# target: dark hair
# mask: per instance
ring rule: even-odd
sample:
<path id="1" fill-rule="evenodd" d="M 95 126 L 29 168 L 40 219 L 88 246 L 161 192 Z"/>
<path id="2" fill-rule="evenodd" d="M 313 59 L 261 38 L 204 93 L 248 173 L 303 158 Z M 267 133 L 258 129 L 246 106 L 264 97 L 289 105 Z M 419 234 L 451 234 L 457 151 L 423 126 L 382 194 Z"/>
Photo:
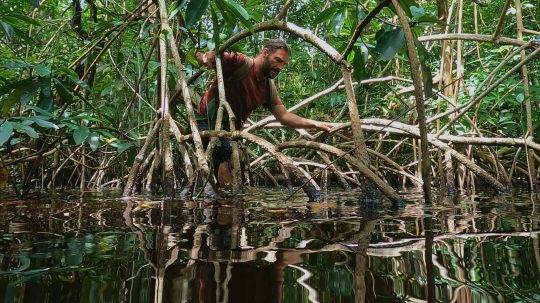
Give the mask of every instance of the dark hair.
<path id="1" fill-rule="evenodd" d="M 278 49 L 283 49 L 287 52 L 290 57 L 292 54 L 290 47 L 282 40 L 276 39 L 269 39 L 264 45 L 263 49 L 264 48 L 268 49 L 269 53 L 269 54 L 273 53 Z"/>

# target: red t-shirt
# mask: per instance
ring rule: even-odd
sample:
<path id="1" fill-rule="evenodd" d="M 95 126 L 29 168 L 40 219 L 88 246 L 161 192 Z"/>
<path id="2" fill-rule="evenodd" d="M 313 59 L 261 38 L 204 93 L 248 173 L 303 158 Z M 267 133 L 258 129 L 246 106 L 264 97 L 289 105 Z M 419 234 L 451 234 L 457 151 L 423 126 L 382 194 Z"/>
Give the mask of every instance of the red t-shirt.
<path id="1" fill-rule="evenodd" d="M 253 64 L 245 77 L 238 79 L 228 79 L 236 70 L 246 63 L 246 55 L 234 52 L 229 53 L 225 52 L 222 57 L 222 66 L 225 83 L 225 89 L 226 99 L 229 103 L 237 119 L 235 128 L 240 129 L 243 124 L 251 113 L 258 107 L 262 105 L 270 110 L 273 106 L 282 104 L 277 92 L 274 82 L 270 79 L 260 76 L 260 69 Z M 217 79 L 215 78 L 211 85 L 205 93 L 196 111 L 202 115 L 207 115 L 207 103 L 214 99 L 218 102 L 218 96 Z M 269 100 L 272 94 L 274 100 Z M 270 95 L 270 90 L 274 91 Z"/>

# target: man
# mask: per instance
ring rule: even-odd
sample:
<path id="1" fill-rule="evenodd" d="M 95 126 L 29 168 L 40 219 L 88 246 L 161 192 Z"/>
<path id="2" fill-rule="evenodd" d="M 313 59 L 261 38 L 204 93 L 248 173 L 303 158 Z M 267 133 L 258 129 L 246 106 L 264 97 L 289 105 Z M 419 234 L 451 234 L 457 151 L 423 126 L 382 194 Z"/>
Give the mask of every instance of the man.
<path id="1" fill-rule="evenodd" d="M 261 105 L 268 109 L 279 122 L 288 127 L 295 128 L 316 129 L 328 132 L 333 128 L 331 124 L 303 118 L 287 111 L 278 95 L 276 87 L 273 81 L 288 63 L 291 51 L 287 44 L 283 41 L 271 38 L 264 46 L 259 55 L 254 58 L 250 58 L 243 54 L 234 52 L 224 53 L 221 59 L 224 79 L 226 99 L 231 106 L 232 110 L 236 117 L 236 129 L 239 130 L 252 112 Z M 201 130 L 213 128 L 219 100 L 218 96 L 217 79 L 214 79 L 213 83 L 205 93 L 196 111 L 202 119 L 198 119 Z M 221 148 L 214 153 L 214 167 L 218 166 L 218 180 L 221 184 L 230 182 L 231 178 L 227 163 L 230 153 L 230 143 L 222 142 Z M 215 52 L 198 52 L 195 57 L 200 65 L 205 65 L 209 68 L 214 68 Z"/>

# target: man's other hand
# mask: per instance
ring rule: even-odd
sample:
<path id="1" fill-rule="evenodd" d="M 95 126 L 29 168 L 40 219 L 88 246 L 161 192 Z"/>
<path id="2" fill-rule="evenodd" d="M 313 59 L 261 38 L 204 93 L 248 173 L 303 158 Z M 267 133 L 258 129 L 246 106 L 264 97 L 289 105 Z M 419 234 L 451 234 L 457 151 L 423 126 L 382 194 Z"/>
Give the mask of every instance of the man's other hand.
<path id="1" fill-rule="evenodd" d="M 330 133 L 333 127 L 333 124 L 327 122 L 323 122 L 317 121 L 315 123 L 315 128 L 319 130 L 321 130 L 325 132 Z"/>
<path id="2" fill-rule="evenodd" d="M 214 51 L 211 51 L 207 52 L 200 52 L 196 53 L 196 58 L 199 64 L 207 66 L 208 69 L 210 69 L 214 68 L 215 62 L 215 53 Z"/>

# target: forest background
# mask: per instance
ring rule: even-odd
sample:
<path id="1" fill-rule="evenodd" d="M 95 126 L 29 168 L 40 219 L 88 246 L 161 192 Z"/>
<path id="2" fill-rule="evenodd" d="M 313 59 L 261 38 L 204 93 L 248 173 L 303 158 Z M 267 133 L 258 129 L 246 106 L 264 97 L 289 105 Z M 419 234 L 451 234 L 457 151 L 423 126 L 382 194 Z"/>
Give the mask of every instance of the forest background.
<path id="1" fill-rule="evenodd" d="M 540 5 L 535 1 L 470 0 L 402 1 L 322 1 L 206 0 L 177 1 L 41 0 L 17 1 L 4 0 L 0 5 L 0 187 L 7 184 L 18 196 L 40 189 L 121 187 L 126 195 L 138 190 L 200 196 L 203 188 L 213 184 L 207 159 L 210 152 L 201 150 L 199 132 L 193 127 L 193 107 L 215 73 L 198 67 L 193 55 L 198 51 L 231 49 L 255 56 L 268 38 L 284 38 L 293 50 L 289 66 L 275 81 L 284 104 L 302 116 L 336 123 L 333 135 L 285 129 L 265 118 L 269 113 L 261 110 L 252 115 L 252 125 L 240 132 L 202 132 L 203 136 L 233 137 L 243 144 L 234 147 L 235 192 L 245 185 L 301 185 L 307 194 L 336 185 L 346 188 L 374 185 L 393 201 L 399 199 L 396 189 L 422 186 L 430 201 L 430 185 L 435 185 L 447 193 L 471 190 L 480 184 L 501 191 L 517 185 L 536 190 L 538 170 L 539 97 L 539 27 Z"/>

